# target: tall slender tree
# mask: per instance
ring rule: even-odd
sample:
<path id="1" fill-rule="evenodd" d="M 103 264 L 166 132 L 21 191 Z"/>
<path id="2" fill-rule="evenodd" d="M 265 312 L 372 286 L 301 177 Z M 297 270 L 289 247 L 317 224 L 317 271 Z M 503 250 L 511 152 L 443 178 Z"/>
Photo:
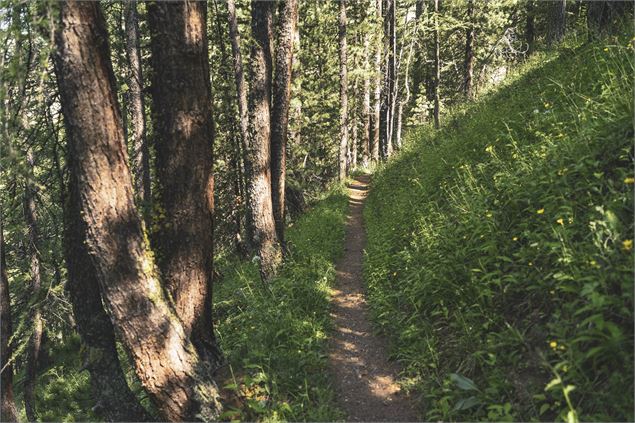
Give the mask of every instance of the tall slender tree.
<path id="1" fill-rule="evenodd" d="M 528 0 L 526 4 L 526 10 L 525 41 L 527 45 L 527 55 L 532 54 L 534 50 L 535 38 L 535 7 L 534 0 Z"/>
<path id="2" fill-rule="evenodd" d="M 240 46 L 241 42 L 238 26 L 236 11 L 235 0 L 227 0 L 229 32 L 232 54 L 232 60 L 237 96 L 239 115 L 240 138 L 243 155 L 243 162 L 247 169 L 249 159 L 247 156 L 248 151 L 249 133 L 248 97 L 247 88 L 243 66 L 243 60 Z M 252 250 L 255 248 L 254 241 L 254 224 L 252 220 L 252 215 L 248 210 L 245 216 L 245 222 L 246 236 L 245 245 L 248 250 Z M 249 208 L 251 203 L 249 190 L 246 185 L 244 188 L 246 206 Z"/>
<path id="3" fill-rule="evenodd" d="M 11 345 L 12 329 L 12 318 L 6 262 L 6 255 L 4 238 L 3 221 L 0 220 L 0 382 L 1 386 L 0 393 L 0 420 L 4 422 L 17 422 L 17 412 L 14 398 L 13 387 L 13 366 L 10 362 L 13 350 Z"/>
<path id="4" fill-rule="evenodd" d="M 467 7 L 467 15 L 468 27 L 466 31 L 465 61 L 465 69 L 464 90 L 465 96 L 469 99 L 473 99 L 473 79 L 474 57 L 474 46 L 473 46 L 475 37 L 474 16 L 474 4 L 473 0 L 468 0 Z"/>
<path id="5" fill-rule="evenodd" d="M 381 116 L 382 73 L 382 52 L 383 48 L 382 33 L 378 28 L 375 32 L 376 36 L 374 46 L 375 51 L 374 70 L 374 97 L 373 120 L 373 130 L 371 146 L 371 157 L 374 162 L 380 161 L 380 138 Z M 382 20 L 382 0 L 375 0 L 375 17 L 376 25 L 380 27 Z"/>
<path id="6" fill-rule="evenodd" d="M 277 41 L 275 59 L 275 76 L 273 82 L 273 91 L 271 123 L 271 164 L 272 204 L 277 237 L 284 250 L 285 202 L 286 155 L 292 75 L 294 40 L 298 17 L 298 0 L 283 0 L 280 9 L 280 16 L 277 31 Z"/>
<path id="7" fill-rule="evenodd" d="M 348 83 L 347 64 L 347 44 L 346 35 L 347 29 L 346 0 L 340 0 L 339 5 L 339 29 L 338 33 L 339 49 L 339 75 L 340 79 L 339 83 L 340 97 L 340 123 L 339 158 L 338 177 L 340 181 L 345 179 L 347 175 L 347 160 L 348 138 L 348 96 L 347 87 Z"/>
<path id="8" fill-rule="evenodd" d="M 440 33 L 439 20 L 440 4 L 441 0 L 434 0 L 434 69 L 433 90 L 434 106 L 433 113 L 434 125 L 436 129 L 440 129 L 440 95 L 439 91 L 441 74 L 440 73 Z"/>
<path id="9" fill-rule="evenodd" d="M 29 148 L 27 152 L 27 162 L 29 169 L 24 191 L 24 204 L 25 218 L 28 229 L 28 252 L 30 264 L 31 289 L 31 302 L 29 316 L 33 329 L 28 343 L 27 356 L 26 377 L 24 389 L 24 399 L 26 416 L 29 421 L 37 421 L 38 416 L 35 393 L 37 373 L 39 367 L 43 333 L 43 324 L 41 312 L 40 296 L 42 285 L 39 225 L 38 215 L 36 207 L 36 188 L 33 171 L 35 164 L 33 149 Z"/>
<path id="10" fill-rule="evenodd" d="M 148 19 L 150 28 L 153 71 L 152 98 L 159 201 L 164 218 L 159 221 L 157 239 L 159 267 L 186 334 L 191 337 L 199 353 L 214 363 L 220 360 L 213 335 L 211 307 L 213 243 L 212 230 L 213 197 L 212 146 L 213 136 L 211 104 L 212 106 L 206 27 L 206 2 L 156 2 L 148 5 Z"/>
<path id="11" fill-rule="evenodd" d="M 196 351 L 169 301 L 165 296 L 143 230 L 142 222 L 135 208 L 131 175 L 129 171 L 120 109 L 115 97 L 115 82 L 111 64 L 105 22 L 98 2 L 67 1 L 60 4 L 61 27 L 56 34 L 56 70 L 68 140 L 70 179 L 69 191 L 77 191 L 76 205 L 81 222 L 85 227 L 83 243 L 95 268 L 102 298 L 123 345 L 128 352 L 139 380 L 164 420 L 217 419 L 221 411 L 217 388 L 206 365 Z"/>
<path id="12" fill-rule="evenodd" d="M 141 58 L 138 16 L 136 0 L 127 0 L 125 7 L 125 18 L 126 48 L 130 69 L 130 77 L 128 82 L 129 92 L 129 107 L 131 115 L 132 131 L 132 145 L 135 193 L 143 211 L 146 224 L 149 224 L 149 210 L 151 210 L 151 197 L 150 149 L 146 137 L 146 122 L 142 65 Z"/>
<path id="13" fill-rule="evenodd" d="M 260 270 L 262 279 L 267 282 L 276 272 L 282 260 L 282 251 L 276 235 L 272 203 L 270 152 L 271 132 L 271 89 L 272 67 L 272 2 L 265 0 L 253 0 L 251 4 L 252 28 L 252 39 L 250 58 L 250 79 L 251 85 L 249 95 L 249 134 L 245 164 L 250 204 L 248 208 L 252 218 L 254 233 L 254 241 L 260 262 Z"/>
<path id="14" fill-rule="evenodd" d="M 363 37 L 364 53 L 364 62 L 363 67 L 364 71 L 363 80 L 363 90 L 362 113 L 363 124 L 362 143 L 362 165 L 366 167 L 369 163 L 371 150 L 371 113 L 370 108 L 371 86 L 370 51 L 370 36 L 368 32 L 365 32 Z"/>

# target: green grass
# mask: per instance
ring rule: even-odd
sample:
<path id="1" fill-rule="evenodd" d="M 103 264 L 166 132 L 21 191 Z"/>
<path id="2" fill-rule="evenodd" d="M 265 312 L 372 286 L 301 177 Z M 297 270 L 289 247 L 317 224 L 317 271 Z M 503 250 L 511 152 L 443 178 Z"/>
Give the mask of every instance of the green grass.
<path id="1" fill-rule="evenodd" d="M 480 101 L 455 112 L 441 132 L 423 126 L 409 133 L 406 148 L 375 175 L 365 211 L 368 242 L 364 267 L 374 319 L 393 342 L 393 354 L 405 366 L 404 383 L 414 389 L 425 410 L 425 420 L 633 420 L 633 125 L 633 57 L 630 33 L 609 40 L 536 56 L 515 75 Z"/>
<path id="2" fill-rule="evenodd" d="M 234 378 L 225 387 L 234 392 L 235 404 L 229 404 L 224 417 L 233 419 L 275 421 L 280 420 L 303 421 L 332 421 L 343 417 L 336 407 L 327 370 L 326 339 L 331 324 L 328 313 L 330 287 L 335 278 L 334 262 L 342 253 L 346 212 L 348 208 L 347 197 L 342 186 L 337 186 L 288 229 L 287 238 L 291 252 L 280 275 L 267 287 L 262 286 L 256 263 L 227 261 L 220 267 L 224 275 L 214 294 L 218 333 L 221 346 L 229 361 Z"/>

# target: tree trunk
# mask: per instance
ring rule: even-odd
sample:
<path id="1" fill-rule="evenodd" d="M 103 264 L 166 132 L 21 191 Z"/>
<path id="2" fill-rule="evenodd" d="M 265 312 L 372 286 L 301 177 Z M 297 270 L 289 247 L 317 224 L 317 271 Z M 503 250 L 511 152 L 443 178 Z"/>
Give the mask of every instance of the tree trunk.
<path id="1" fill-rule="evenodd" d="M 94 409 L 97 414 L 108 421 L 154 421 L 141 406 L 128 386 L 118 356 L 113 326 L 103 306 L 98 283 L 99 272 L 91 261 L 89 252 L 83 242 L 88 236 L 87 227 L 81 217 L 79 203 L 78 181 L 70 180 L 71 188 L 64 215 L 65 221 L 65 230 L 64 241 L 68 280 L 66 287 L 71 301 L 77 330 L 82 340 L 83 368 L 89 370 L 92 394 L 95 404 Z M 71 168 L 70 179 L 76 178 L 75 171 Z"/>
<path id="2" fill-rule="evenodd" d="M 558 43 L 562 41 L 565 35 L 566 17 L 566 0 L 558 0 L 551 3 L 550 8 L 551 8 L 547 43 L 550 47 L 554 43 Z"/>
<path id="3" fill-rule="evenodd" d="M 0 390 L 0 421 L 5 422 L 17 422 L 17 412 L 15 404 L 13 389 L 13 368 L 12 364 L 8 364 L 12 354 L 12 346 L 10 342 L 12 335 L 12 321 L 8 279 L 6 267 L 6 254 L 3 233 L 3 223 L 0 219 L 0 367 L 1 371 L 0 376 L 1 389 Z"/>
<path id="4" fill-rule="evenodd" d="M 389 0 L 387 13 L 389 17 L 389 30 L 390 50 L 388 67 L 389 71 L 388 77 L 389 79 L 389 94 L 390 102 L 388 122 L 388 156 L 392 155 L 393 150 L 398 147 L 395 134 L 396 124 L 396 112 L 398 97 L 398 87 L 399 83 L 397 71 L 397 49 L 396 26 L 396 0 Z M 399 59 L 401 59 L 402 48 L 400 50 Z"/>
<path id="5" fill-rule="evenodd" d="M 213 141 L 210 80 L 206 24 L 206 3 L 193 1 L 189 2 L 158 2 L 149 4 L 148 10 L 153 66 L 152 95 L 157 173 L 161 213 L 166 214 L 158 222 L 159 230 L 157 234 L 158 262 L 165 285 L 174 302 L 177 315 L 183 324 L 186 336 L 190 336 L 199 353 L 215 366 L 220 360 L 213 332 L 211 304 L 213 247 L 212 225 L 213 221 L 213 190 L 212 153 Z"/>
<path id="6" fill-rule="evenodd" d="M 370 38 L 367 31 L 364 35 L 364 69 L 362 113 L 363 122 L 362 147 L 362 166 L 368 166 L 370 157 L 371 118 L 370 109 L 370 86 L 371 88 L 370 79 L 371 73 L 369 60 L 370 50 Z"/>
<path id="7" fill-rule="evenodd" d="M 434 126 L 436 129 L 440 129 L 440 96 L 439 92 L 440 82 L 440 49 L 439 18 L 440 0 L 434 0 L 434 65 L 435 69 L 433 90 L 434 102 L 434 112 L 433 110 Z"/>
<path id="8" fill-rule="evenodd" d="M 249 122 L 248 111 L 247 85 L 244 77 L 243 61 L 240 46 L 240 36 L 238 30 L 236 11 L 235 4 L 235 0 L 227 0 L 229 31 L 232 53 L 232 59 L 237 96 L 239 115 L 240 139 L 243 155 L 243 161 L 246 169 L 248 158 Z M 251 214 L 248 209 L 246 215 L 245 223 L 246 235 L 246 248 L 251 251 L 255 249 L 254 240 L 254 225 Z M 251 203 L 249 190 L 247 186 L 244 187 L 245 199 L 248 208 Z"/>
<path id="9" fill-rule="evenodd" d="M 473 98 L 473 91 L 472 87 L 473 81 L 474 53 L 473 45 L 475 36 L 475 30 L 473 22 L 474 18 L 474 7 L 473 0 L 468 0 L 467 7 L 468 28 L 466 32 L 465 66 L 465 94 L 466 98 L 471 99 Z"/>
<path id="10" fill-rule="evenodd" d="M 382 98 L 382 51 L 383 45 L 381 31 L 376 31 L 377 37 L 375 45 L 375 67 L 374 71 L 375 75 L 374 82 L 374 115 L 373 123 L 374 123 L 371 147 L 371 157 L 374 162 L 378 162 L 380 158 L 381 106 Z M 382 16 L 382 0 L 376 0 L 375 2 L 376 16 L 377 22 L 381 22 Z"/>
<path id="11" fill-rule="evenodd" d="M 33 330 L 29 340 L 27 353 L 26 374 L 24 389 L 24 400 L 27 419 L 32 422 L 37 421 L 37 410 L 35 392 L 43 332 L 43 324 L 41 314 L 41 276 L 39 228 L 35 199 L 35 193 L 34 173 L 35 159 L 31 148 L 27 152 L 27 162 L 29 169 L 24 194 L 25 219 L 28 227 L 28 252 L 30 259 L 30 272 L 31 282 L 30 291 L 31 295 L 29 317 Z"/>
<path id="12" fill-rule="evenodd" d="M 125 16 L 126 47 L 130 69 L 129 90 L 129 105 L 132 122 L 132 144 L 135 193 L 143 211 L 144 219 L 147 226 L 149 223 L 151 204 L 151 198 L 150 156 L 149 147 L 146 138 L 146 123 L 143 87 L 143 77 L 141 60 L 137 4 L 137 0 L 128 0 L 125 7 Z"/>
<path id="13" fill-rule="evenodd" d="M 339 73 L 340 79 L 339 85 L 340 93 L 340 132 L 339 155 L 339 164 L 338 177 L 340 181 L 344 180 L 347 175 L 347 161 L 348 135 L 348 116 L 347 79 L 347 52 L 346 35 L 347 27 L 346 4 L 346 0 L 340 0 L 339 5 L 339 30 L 338 34 L 339 46 L 339 55 L 340 69 Z"/>
<path id="14" fill-rule="evenodd" d="M 271 85 L 272 63 L 271 47 L 272 35 L 272 3 L 267 0 L 253 0 L 251 5 L 253 42 L 251 47 L 250 68 L 251 87 L 249 97 L 249 139 L 245 161 L 250 204 L 248 208 L 251 214 L 254 227 L 254 242 L 260 261 L 260 270 L 263 281 L 269 281 L 277 271 L 282 259 L 281 248 L 276 236 L 272 205 L 271 172 L 270 160 L 271 124 L 270 114 L 271 106 Z"/>
<path id="15" fill-rule="evenodd" d="M 57 53 L 56 70 L 69 145 L 69 164 L 72 174 L 70 190 L 77 190 L 77 210 L 86 229 L 83 241 L 96 272 L 102 298 L 120 339 L 130 356 L 139 379 L 163 420 L 175 421 L 218 418 L 221 411 L 217 388 L 207 367 L 194 348 L 173 308 L 164 295 L 144 232 L 142 222 L 135 208 L 131 176 L 129 171 L 120 110 L 115 95 L 115 81 L 110 58 L 105 22 L 99 4 L 92 2 L 68 1 L 61 4 L 61 26 L 56 35 Z"/>
<path id="16" fill-rule="evenodd" d="M 232 193 L 234 197 L 234 202 L 231 208 L 231 216 L 234 222 L 234 234 L 233 238 L 235 251 L 243 258 L 247 256 L 248 252 L 242 236 L 243 217 L 245 216 L 243 202 L 244 195 L 243 188 L 244 188 L 241 144 L 241 137 L 239 127 L 240 123 L 233 110 L 233 100 L 236 96 L 232 96 L 229 88 L 222 85 L 223 89 L 228 88 L 221 95 L 223 99 L 221 102 L 221 109 L 232 111 L 227 114 L 227 126 L 225 129 L 229 134 L 229 138 L 231 141 L 231 148 L 227 154 L 226 159 L 228 166 L 229 175 L 228 176 L 231 181 Z M 218 2 L 214 0 L 214 11 L 217 34 L 217 39 L 219 44 L 221 61 L 225 64 L 230 60 L 226 51 L 220 13 L 218 7 Z M 231 78 L 230 71 L 227 66 L 220 66 L 220 70 L 222 74 L 222 78 L 228 82 Z M 214 74 L 211 70 L 211 78 L 213 88 Z"/>
<path id="17" fill-rule="evenodd" d="M 525 36 L 525 40 L 527 44 L 527 57 L 533 53 L 535 44 L 535 5 L 533 0 L 528 0 L 526 4 L 526 19 Z"/>
<path id="18" fill-rule="evenodd" d="M 285 207 L 286 154 L 291 88 L 294 40 L 298 17 L 298 0 L 282 0 L 278 27 L 275 63 L 275 77 L 273 83 L 273 100 L 271 130 L 271 146 L 272 204 L 277 237 L 284 251 Z"/>
<path id="19" fill-rule="evenodd" d="M 384 77 L 381 106 L 380 129 L 380 146 L 382 158 L 384 161 L 391 155 L 392 151 L 393 119 L 394 115 L 393 111 L 394 107 L 395 83 L 395 49 L 396 47 L 394 33 L 394 0 L 385 0 L 386 5 L 383 23 L 384 41 L 384 50 L 386 54 L 385 66 L 383 71 Z"/>

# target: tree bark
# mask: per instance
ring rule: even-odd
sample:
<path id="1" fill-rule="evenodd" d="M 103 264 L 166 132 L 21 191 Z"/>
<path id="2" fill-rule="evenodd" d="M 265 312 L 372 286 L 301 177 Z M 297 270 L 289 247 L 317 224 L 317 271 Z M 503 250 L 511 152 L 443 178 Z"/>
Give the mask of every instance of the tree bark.
<path id="1" fill-rule="evenodd" d="M 340 97 L 340 132 L 338 177 L 340 181 L 344 180 L 347 175 L 347 159 L 348 137 L 348 109 L 347 86 L 347 50 L 346 35 L 347 27 L 346 4 L 346 0 L 340 0 L 339 5 L 339 29 L 338 33 L 339 49 L 339 60 L 340 66 L 339 75 L 340 79 L 339 83 Z"/>
<path id="2" fill-rule="evenodd" d="M 28 252 L 30 263 L 30 275 L 31 279 L 30 290 L 31 297 L 29 315 L 33 330 L 29 340 L 27 353 L 26 374 L 24 389 L 24 400 L 27 419 L 32 422 L 37 421 L 38 416 L 35 393 L 43 333 L 43 326 L 40 301 L 41 293 L 41 269 L 39 245 L 40 244 L 38 219 L 35 201 L 35 194 L 34 173 L 35 159 L 31 148 L 27 152 L 27 163 L 29 167 L 24 193 L 24 202 L 25 218 L 28 229 Z"/>
<path id="3" fill-rule="evenodd" d="M 148 4 L 148 18 L 151 35 L 151 45 L 153 69 L 152 96 L 159 201 L 162 215 L 158 222 L 159 229 L 156 237 L 158 249 L 158 262 L 165 285 L 173 300 L 177 315 L 181 320 L 186 336 L 190 336 L 199 354 L 209 360 L 211 365 L 217 365 L 220 361 L 213 332 L 212 314 L 213 200 L 214 184 L 212 166 L 213 131 L 212 127 L 211 92 L 206 25 L 206 3 L 195 1 L 179 2 L 157 2 Z"/>
<path id="4" fill-rule="evenodd" d="M 375 75 L 374 82 L 374 101 L 373 136 L 371 146 L 371 157 L 374 162 L 378 162 L 380 158 L 380 142 L 382 87 L 382 51 L 383 45 L 381 31 L 376 30 L 377 38 L 375 45 L 375 67 L 374 71 Z M 382 19 L 382 0 L 375 0 L 376 17 L 378 24 Z"/>
<path id="5" fill-rule="evenodd" d="M 558 0 L 550 3 L 550 20 L 547 40 L 550 47 L 554 43 L 558 43 L 562 41 L 565 35 L 566 17 L 566 0 Z"/>
<path id="6" fill-rule="evenodd" d="M 278 24 L 277 42 L 275 60 L 275 77 L 273 83 L 273 100 L 271 130 L 271 166 L 272 204 L 277 237 L 284 251 L 285 203 L 286 154 L 292 74 L 294 40 L 298 17 L 298 0 L 283 0 L 280 11 L 281 15 Z"/>
<path id="7" fill-rule="evenodd" d="M 81 217 L 78 186 L 78 181 L 71 180 L 71 188 L 64 215 L 65 221 L 64 242 L 68 280 L 66 287 L 71 301 L 77 330 L 81 338 L 83 346 L 82 350 L 83 368 L 89 370 L 92 394 L 95 404 L 94 409 L 97 414 L 108 421 L 153 421 L 137 400 L 127 384 L 118 356 L 113 325 L 103 306 L 98 283 L 99 272 L 92 263 L 88 250 L 83 242 L 88 237 L 87 227 Z M 70 179 L 76 178 L 75 169 L 71 168 Z M 72 158 L 68 161 L 72 164 Z"/>
<path id="8" fill-rule="evenodd" d="M 282 251 L 276 235 L 272 204 L 270 153 L 271 131 L 271 86 L 272 64 L 271 44 L 272 38 L 272 3 L 266 0 L 253 0 L 251 6 L 253 42 L 251 47 L 250 68 L 251 87 L 249 97 L 249 134 L 246 159 L 245 163 L 250 204 L 248 208 L 251 214 L 254 227 L 254 241 L 260 262 L 260 270 L 263 281 L 269 281 L 275 274 L 282 260 Z"/>
<path id="9" fill-rule="evenodd" d="M 69 163 L 72 173 L 70 190 L 77 190 L 77 210 L 86 229 L 83 241 L 95 270 L 104 304 L 122 343 L 131 357 L 137 375 L 163 420 L 177 421 L 219 418 L 221 410 L 217 388 L 206 365 L 194 348 L 173 308 L 164 295 L 143 229 L 143 224 L 135 208 L 131 175 L 129 171 L 120 110 L 115 95 L 115 81 L 110 59 L 105 22 L 99 4 L 91 2 L 68 1 L 61 4 L 61 26 L 56 34 L 57 56 L 56 70 L 68 139 Z"/>
<path id="10" fill-rule="evenodd" d="M 10 342 L 12 334 L 12 321 L 8 279 L 6 265 L 6 254 L 3 233 L 3 223 L 0 219 L 0 367 L 1 371 L 0 376 L 1 389 L 0 390 L 0 421 L 5 422 L 17 422 L 17 412 L 14 398 L 13 387 L 13 365 L 8 363 L 12 356 L 12 346 Z"/>
<path id="11" fill-rule="evenodd" d="M 433 115 L 434 121 L 434 127 L 439 130 L 440 127 L 440 95 L 439 91 L 440 83 L 440 49 L 439 18 L 440 0 L 434 0 L 434 77 L 434 83 L 433 87 L 434 105 Z"/>
<path id="12" fill-rule="evenodd" d="M 129 91 L 129 108 L 131 113 L 132 127 L 132 144 L 135 193 L 144 216 L 145 224 L 149 225 L 151 205 L 151 198 L 150 153 L 146 137 L 146 128 L 145 105 L 143 90 L 143 78 L 141 58 L 137 4 L 137 0 L 128 0 L 125 7 L 125 17 L 126 49 L 130 68 Z"/>
<path id="13" fill-rule="evenodd" d="M 227 0 L 229 31 L 232 53 L 232 59 L 237 96 L 239 115 L 240 139 L 243 155 L 243 161 L 246 168 L 248 159 L 249 126 L 248 107 L 247 85 L 245 79 L 242 56 L 241 52 L 235 4 L 235 0 Z M 245 220 L 246 240 L 246 248 L 251 251 L 255 249 L 254 240 L 254 222 L 253 224 L 251 213 L 247 211 Z M 249 190 L 247 186 L 244 187 L 245 199 L 248 208 L 251 203 Z"/>
<path id="14" fill-rule="evenodd" d="M 465 76 L 464 91 L 466 98 L 471 99 L 473 98 L 473 90 L 472 88 L 473 82 L 474 50 L 473 46 L 475 35 L 475 30 L 473 21 L 474 19 L 474 5 L 473 0 L 468 0 L 467 7 L 468 28 L 466 32 L 465 66 Z"/>
<path id="15" fill-rule="evenodd" d="M 371 91 L 370 93 L 371 85 L 370 77 L 371 73 L 369 60 L 370 50 L 370 38 L 367 31 L 364 35 L 364 69 L 362 113 L 363 122 L 362 147 L 362 166 L 366 167 L 369 163 L 371 147 L 370 148 L 371 126 L 370 101 Z"/>

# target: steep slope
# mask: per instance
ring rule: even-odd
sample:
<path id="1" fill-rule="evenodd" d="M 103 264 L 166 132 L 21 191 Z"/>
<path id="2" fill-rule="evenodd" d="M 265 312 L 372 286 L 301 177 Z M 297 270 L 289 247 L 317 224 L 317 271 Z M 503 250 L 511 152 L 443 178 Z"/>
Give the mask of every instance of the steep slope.
<path id="1" fill-rule="evenodd" d="M 368 240 L 364 269 L 374 316 L 379 326 L 392 337 L 394 355 L 406 368 L 406 385 L 417 390 L 428 420 L 576 420 L 633 420 L 633 107 L 632 94 L 633 62 L 631 33 L 600 44 L 590 44 L 535 58 L 503 86 L 455 115 L 445 130 L 435 133 L 425 126 L 410 133 L 407 148 L 375 176 L 365 211 Z"/>

